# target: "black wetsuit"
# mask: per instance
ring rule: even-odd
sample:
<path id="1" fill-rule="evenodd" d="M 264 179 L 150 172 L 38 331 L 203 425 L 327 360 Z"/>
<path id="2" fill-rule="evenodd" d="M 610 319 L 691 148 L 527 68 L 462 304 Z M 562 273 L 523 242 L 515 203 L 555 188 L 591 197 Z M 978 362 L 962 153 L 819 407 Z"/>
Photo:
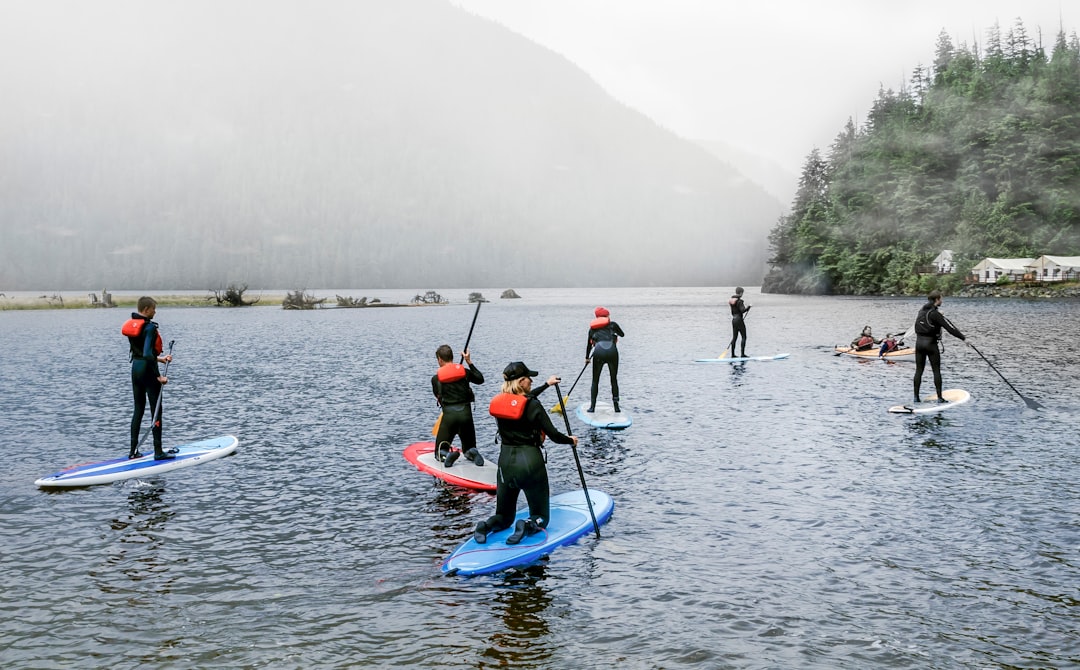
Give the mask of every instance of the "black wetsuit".
<path id="1" fill-rule="evenodd" d="M 942 328 L 962 341 L 966 339 L 964 335 L 949 322 L 938 310 L 934 302 L 927 302 L 919 311 L 915 324 L 915 330 L 917 337 L 915 352 L 916 367 L 914 381 L 914 398 L 920 399 L 921 382 L 926 360 L 929 359 L 932 368 L 935 390 L 940 400 L 942 392 L 942 378 L 940 370 L 940 351 L 938 345 L 941 335 Z"/>
<path id="2" fill-rule="evenodd" d="M 437 374 L 432 376 L 432 389 L 442 408 L 442 415 L 436 437 L 436 446 L 445 444 L 448 450 L 455 436 L 459 436 L 462 454 L 476 447 L 476 437 L 471 404 L 476 399 L 470 384 L 481 384 L 485 381 L 482 374 L 471 362 L 466 369 L 464 378 L 453 382 L 444 383 L 439 381 Z"/>
<path id="3" fill-rule="evenodd" d="M 747 305 L 746 307 L 740 295 L 733 295 L 729 301 L 732 317 L 732 328 L 733 336 L 728 348 L 730 352 L 730 357 L 735 357 L 735 351 L 737 340 L 741 334 L 742 340 L 741 356 L 746 358 L 746 329 L 744 319 L 744 315 L 751 309 Z"/>
<path id="4" fill-rule="evenodd" d="M 163 408 L 158 406 L 161 391 L 160 374 L 155 346 L 157 338 L 157 324 L 138 313 L 132 313 L 132 319 L 140 319 L 146 321 L 139 336 L 128 337 L 131 355 L 131 377 L 134 405 L 130 429 L 130 453 L 134 453 L 138 445 L 142 421 L 148 401 L 152 412 L 157 408 L 157 415 L 154 421 L 152 431 L 155 454 L 162 453 L 162 418 Z"/>
<path id="5" fill-rule="evenodd" d="M 546 527 L 550 516 L 550 493 L 544 453 L 541 448 L 543 434 L 558 444 L 572 444 L 572 439 L 558 431 L 553 425 L 546 410 L 537 397 L 548 385 L 544 384 L 530 394 L 522 418 L 517 420 L 496 418 L 501 444 L 498 466 L 496 511 L 486 522 L 489 533 L 509 527 L 514 522 L 519 494 L 524 491 L 529 508 L 530 519 L 540 528 Z"/>
<path id="6" fill-rule="evenodd" d="M 608 367 L 613 403 L 617 412 L 620 396 L 617 377 L 619 364 L 619 355 L 617 347 L 618 337 L 625 337 L 624 333 L 617 323 L 610 320 L 606 325 L 598 328 L 590 328 L 586 348 L 586 358 L 592 358 L 592 374 L 590 407 L 595 408 L 598 393 L 601 374 L 604 366 Z"/>

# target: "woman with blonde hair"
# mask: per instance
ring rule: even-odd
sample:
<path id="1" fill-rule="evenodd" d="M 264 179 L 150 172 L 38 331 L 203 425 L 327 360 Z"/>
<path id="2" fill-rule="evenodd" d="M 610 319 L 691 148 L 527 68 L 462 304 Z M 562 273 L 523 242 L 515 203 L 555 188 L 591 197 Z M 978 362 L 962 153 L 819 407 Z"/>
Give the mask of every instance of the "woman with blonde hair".
<path id="1" fill-rule="evenodd" d="M 487 534 L 508 528 L 514 520 L 519 494 L 524 491 L 529 507 L 529 518 L 516 521 L 514 532 L 505 540 L 506 544 L 517 544 L 525 537 L 546 527 L 550 516 L 550 494 L 545 452 L 541 449 L 546 436 L 556 443 L 578 445 L 577 437 L 564 435 L 554 427 L 547 412 L 537 398 L 544 390 L 560 381 L 558 376 L 551 376 L 546 383 L 536 389 L 532 389 L 532 378 L 539 374 L 529 369 L 522 361 L 510 363 L 504 370 L 502 390 L 491 401 L 488 412 L 496 418 L 501 445 L 499 454 L 495 514 L 476 525 L 473 539 L 481 545 L 487 542 Z"/>

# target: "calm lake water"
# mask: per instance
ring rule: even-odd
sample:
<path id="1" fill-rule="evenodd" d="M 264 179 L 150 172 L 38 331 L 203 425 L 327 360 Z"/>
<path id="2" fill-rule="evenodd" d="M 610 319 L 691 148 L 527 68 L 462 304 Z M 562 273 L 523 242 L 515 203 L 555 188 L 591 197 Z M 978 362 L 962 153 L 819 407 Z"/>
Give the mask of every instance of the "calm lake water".
<path id="1" fill-rule="evenodd" d="M 946 336 L 945 386 L 970 389 L 973 403 L 930 418 L 888 415 L 887 406 L 909 400 L 914 364 L 836 358 L 830 351 L 870 323 L 878 334 L 910 325 L 923 300 L 748 295 L 749 354 L 792 353 L 788 360 L 738 365 L 695 364 L 692 359 L 719 355 L 730 336 L 725 289 L 518 290 L 523 300 L 496 300 L 482 306 L 471 345 L 474 361 L 490 380 L 478 390 L 478 438 L 485 457 L 498 455 L 486 406 L 505 363 L 520 359 L 569 388 L 584 362 L 585 333 L 595 305 L 604 304 L 628 335 L 620 342 L 622 402 L 636 423 L 621 434 L 587 428 L 571 417 L 588 486 L 612 494 L 616 512 L 598 540 L 591 535 L 531 568 L 478 578 L 442 577 L 439 564 L 493 508 L 494 496 L 451 488 L 417 471 L 401 457 L 407 444 L 428 439 L 438 411 L 428 385 L 438 344 L 463 345 L 474 310 L 464 290 L 442 290 L 450 306 L 294 312 L 273 308 L 162 308 L 156 319 L 177 348 L 164 398 L 167 444 L 235 433 L 241 444 L 235 456 L 155 478 L 57 493 L 38 491 L 32 480 L 67 465 L 125 454 L 130 400 L 123 310 L 0 311 L 0 437 L 8 465 L 0 472 L 0 666 L 7 668 L 208 668 L 419 667 L 478 668 L 1063 668 L 1080 666 L 1080 352 L 1080 303 L 946 299 L 942 309 L 1020 392 L 1046 406 L 1032 411 L 973 350 Z M 548 453 L 553 492 L 580 488 L 570 449 L 551 444 Z M 418 291 L 381 291 L 383 301 L 407 300 Z M 588 396 L 584 378 L 573 397 Z"/>

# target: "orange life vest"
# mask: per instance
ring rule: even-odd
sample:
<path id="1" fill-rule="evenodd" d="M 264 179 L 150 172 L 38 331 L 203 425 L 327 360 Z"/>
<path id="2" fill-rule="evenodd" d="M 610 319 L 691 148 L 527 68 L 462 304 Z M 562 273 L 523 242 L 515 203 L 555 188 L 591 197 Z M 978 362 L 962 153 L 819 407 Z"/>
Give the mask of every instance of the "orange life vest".
<path id="1" fill-rule="evenodd" d="M 610 317 L 598 317 L 591 321 L 590 326 L 590 330 L 592 330 L 604 327 L 610 324 Z"/>
<path id="2" fill-rule="evenodd" d="M 526 396 L 500 392 L 493 397 L 489 405 L 489 412 L 493 417 L 498 418 L 512 420 L 519 420 L 523 418 L 526 405 L 529 398 Z"/>
<path id="3" fill-rule="evenodd" d="M 141 319 L 131 318 L 122 325 L 121 331 L 122 335 L 128 337 L 132 345 L 132 349 L 133 355 L 141 356 L 142 353 L 141 340 L 136 341 L 136 338 L 141 338 L 146 325 L 149 321 L 145 319 Z M 154 355 L 161 355 L 163 348 L 160 331 L 155 330 L 155 341 L 153 347 Z M 135 352 L 136 346 L 138 346 L 139 351 Z"/>
<path id="4" fill-rule="evenodd" d="M 466 378 L 467 371 L 463 365 L 456 363 L 449 363 L 439 367 L 437 371 L 437 376 L 440 383 L 448 383 L 460 381 Z"/>

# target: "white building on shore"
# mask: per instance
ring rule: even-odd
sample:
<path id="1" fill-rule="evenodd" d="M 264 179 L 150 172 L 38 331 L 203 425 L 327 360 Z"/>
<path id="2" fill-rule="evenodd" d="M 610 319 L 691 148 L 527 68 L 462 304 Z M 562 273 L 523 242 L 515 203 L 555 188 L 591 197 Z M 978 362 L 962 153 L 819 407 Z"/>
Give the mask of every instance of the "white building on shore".
<path id="1" fill-rule="evenodd" d="M 1026 273 L 1032 272 L 1029 267 L 1036 259 L 1028 258 L 985 258 L 971 269 L 971 273 L 977 283 L 995 283 L 1004 275 L 1012 281 L 1021 281 Z"/>
<path id="2" fill-rule="evenodd" d="M 1044 255 L 1033 261 L 1028 265 L 1028 271 L 1032 273 L 1036 281 L 1060 281 L 1080 279 L 1080 256 L 1058 256 Z"/>

